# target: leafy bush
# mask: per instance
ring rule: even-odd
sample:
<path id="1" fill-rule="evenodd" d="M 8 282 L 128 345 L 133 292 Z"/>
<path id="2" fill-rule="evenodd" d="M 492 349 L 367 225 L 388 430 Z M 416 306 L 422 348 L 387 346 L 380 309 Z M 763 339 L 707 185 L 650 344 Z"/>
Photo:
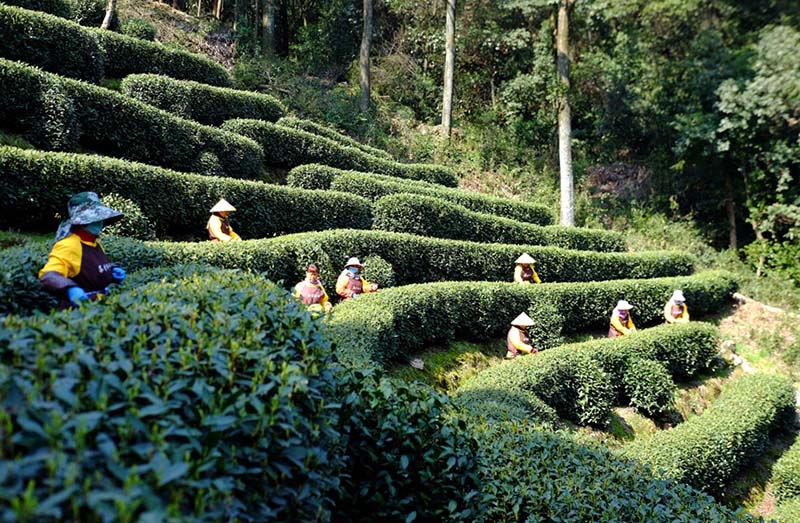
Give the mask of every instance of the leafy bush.
<path id="1" fill-rule="evenodd" d="M 534 303 L 528 310 L 528 315 L 536 321 L 536 326 L 530 333 L 533 346 L 540 350 L 546 350 L 562 345 L 564 340 L 561 334 L 563 329 L 564 318 L 556 305 L 549 303 L 542 302 Z"/>
<path id="2" fill-rule="evenodd" d="M 251 138 L 264 147 L 266 161 L 268 165 L 292 167 L 312 162 L 316 162 L 339 168 L 373 172 L 403 178 L 417 179 L 453 187 L 457 185 L 457 180 L 453 172 L 447 167 L 424 164 L 404 164 L 373 156 L 351 147 L 344 146 L 335 141 L 304 131 L 257 120 L 234 119 L 226 122 L 221 128 Z"/>
<path id="3" fill-rule="evenodd" d="M 790 500 L 779 504 L 776 508 L 774 515 L 778 522 L 783 523 L 792 523 L 800 521 L 800 498 L 794 498 Z"/>
<path id="4" fill-rule="evenodd" d="M 628 363 L 628 367 L 623 379 L 625 393 L 630 399 L 630 404 L 643 414 L 650 416 L 662 414 L 670 410 L 674 405 L 674 395 L 676 388 L 668 371 L 662 362 L 641 358 L 637 358 Z"/>
<path id="5" fill-rule="evenodd" d="M 398 193 L 411 193 L 440 198 L 465 207 L 470 210 L 510 218 L 524 222 L 545 225 L 553 224 L 552 212 L 546 206 L 528 203 L 457 189 L 447 188 L 421 181 L 407 180 L 370 173 L 362 173 L 355 171 L 347 171 L 317 164 L 298 166 L 290 171 L 287 180 L 288 185 L 313 189 L 331 189 L 356 194 L 374 201 L 386 195 Z"/>
<path id="6" fill-rule="evenodd" d="M 172 78 L 150 74 L 129 75 L 122 81 L 121 91 L 128 96 L 182 117 L 209 125 L 219 125 L 232 118 L 249 118 L 270 121 L 274 121 L 280 118 L 286 110 L 282 103 L 270 95 L 211 86 L 188 80 L 176 80 Z"/>
<path id="7" fill-rule="evenodd" d="M 55 298 L 43 290 L 37 274 L 47 261 L 49 250 L 47 246 L 39 243 L 29 242 L 23 245 L 0 250 L 0 257 L 3 263 L 0 273 L 0 289 L 6 294 L 0 297 L 0 315 L 13 313 L 20 314 L 28 313 L 39 310 L 49 310 L 55 308 L 58 303 Z"/>
<path id="8" fill-rule="evenodd" d="M 393 161 L 394 159 L 390 154 L 383 150 L 375 148 L 357 141 L 327 126 L 312 121 L 288 116 L 286 116 L 277 121 L 277 125 L 298 129 L 330 139 L 348 147 L 353 147 L 371 155 Z"/>
<path id="9" fill-rule="evenodd" d="M 57 16 L 0 4 L 0 56 L 13 60 L 20 60 L 48 71 L 97 83 L 103 78 L 105 60 L 96 35 L 85 28 Z"/>
<path id="10" fill-rule="evenodd" d="M 374 228 L 383 230 L 421 235 L 481 242 L 545 245 L 549 245 L 573 249 L 601 251 L 625 251 L 624 239 L 619 233 L 596 229 L 585 229 L 561 226 L 541 226 L 471 211 L 462 206 L 443 199 L 413 194 L 400 194 L 383 196 L 374 205 Z"/>
<path id="11" fill-rule="evenodd" d="M 5 174 L 0 180 L 0 186 L 13 204 L 0 213 L 0 224 L 17 223 L 21 212 L 25 214 L 27 223 L 56 228 L 55 213 L 64 211 L 65 202 L 74 194 L 90 188 L 96 192 L 122 194 L 136 202 L 144 214 L 154 223 L 159 234 L 190 235 L 196 238 L 208 238 L 205 229 L 211 207 L 223 196 L 240 209 L 231 216 L 234 228 L 243 238 L 268 236 L 311 229 L 347 227 L 368 227 L 371 220 L 370 203 L 358 197 L 327 191 L 310 191 L 271 185 L 263 183 L 179 173 L 147 165 L 88 155 L 26 151 L 8 147 L 0 147 L 0 168 Z"/>
<path id="12" fill-rule="evenodd" d="M 643 441 L 635 441 L 624 449 L 624 454 L 650 466 L 661 477 L 667 477 L 693 486 L 713 494 L 722 492 L 728 482 L 736 476 L 744 466 L 761 454 L 768 443 L 771 432 L 794 417 L 795 394 L 791 383 L 788 379 L 774 375 L 757 374 L 744 376 L 727 385 L 715 403 L 700 416 L 688 420 L 674 428 L 660 432 Z"/>
<path id="13" fill-rule="evenodd" d="M 212 152 L 218 157 L 228 177 L 257 178 L 261 173 L 263 156 L 259 146 L 252 141 L 239 135 L 179 118 L 110 90 L 40 71 L 32 67 L 0 59 L 0 81 L 4 88 L 4 96 L 0 103 L 0 119 L 19 122 L 33 139 L 43 134 L 40 127 L 56 120 L 38 121 L 32 118 L 42 113 L 40 94 L 58 88 L 73 106 L 81 147 L 134 161 L 140 161 L 177 169 L 187 169 L 203 152 Z M 41 147 L 47 143 L 33 143 Z"/>
<path id="14" fill-rule="evenodd" d="M 30 134 L 30 139 L 41 147 L 52 150 L 73 150 L 77 148 L 80 137 L 80 126 L 73 102 L 59 85 L 50 85 L 43 89 L 38 94 L 36 109 L 29 119 L 36 123 Z"/>
<path id="15" fill-rule="evenodd" d="M 46 13 L 63 18 L 70 18 L 72 13 L 72 2 L 69 0 L 4 0 L 4 4 L 16 6 L 33 11 L 37 11 Z"/>
<path id="16" fill-rule="evenodd" d="M 428 345 L 462 339 L 488 339 L 505 335 L 512 319 L 536 303 L 549 303 L 556 307 L 564 317 L 564 332 L 577 332 L 592 327 L 607 326 L 612 308 L 621 295 L 635 305 L 635 320 L 641 325 L 661 321 L 664 305 L 675 288 L 682 288 L 695 317 L 719 310 L 737 287 L 731 276 L 723 272 L 709 272 L 693 276 L 644 280 L 619 280 L 606 282 L 533 285 L 481 282 L 447 282 L 397 287 L 365 295 L 337 307 L 329 324 L 337 341 L 341 359 L 370 359 L 381 363 L 416 352 Z M 704 360 L 703 352 L 688 351 L 687 356 L 694 367 Z M 671 372 L 676 363 L 666 357 L 681 359 L 680 355 L 663 348 L 668 354 L 663 358 L 652 358 L 667 362 Z M 679 346 L 672 351 L 686 350 Z"/>
<path id="17" fill-rule="evenodd" d="M 71 11 L 70 16 L 71 20 L 83 26 L 95 28 L 99 27 L 102 23 L 105 16 L 107 3 L 103 0 L 70 0 L 71 6 Z M 117 30 L 119 26 L 116 10 L 111 21 L 110 31 Z"/>
<path id="18" fill-rule="evenodd" d="M 367 256 L 362 261 L 365 265 L 363 276 L 368 282 L 378 284 L 380 288 L 386 288 L 395 286 L 395 275 L 391 265 L 385 260 L 379 256 Z"/>
<path id="19" fill-rule="evenodd" d="M 338 457 L 331 452 L 340 441 L 330 403 L 337 381 L 328 365 L 330 347 L 316 322 L 285 292 L 255 276 L 215 269 L 176 279 L 174 270 L 165 274 L 167 280 L 118 292 L 99 304 L 88 304 L 79 310 L 29 318 L 5 317 L 0 328 L 0 390 L 4 399 L 0 411 L 6 444 L 0 446 L 2 517 L 6 520 L 64 521 L 124 521 L 180 519 L 194 521 L 312 520 L 331 511 L 330 492 L 337 484 Z"/>
<path id="20" fill-rule="evenodd" d="M 785 452 L 775 464 L 772 469 L 772 479 L 773 491 L 777 502 L 781 504 L 793 498 L 800 497 L 800 440 L 798 440 Z"/>
<path id="21" fill-rule="evenodd" d="M 121 24 L 121 31 L 124 35 L 148 41 L 154 41 L 157 33 L 156 27 L 151 23 L 146 20 L 138 18 L 133 18 L 123 21 Z"/>
<path id="22" fill-rule="evenodd" d="M 483 387 L 460 390 L 454 398 L 454 404 L 462 411 L 467 413 L 476 418 L 482 418 L 493 421 L 528 420 L 546 426 L 554 426 L 559 421 L 559 417 L 555 410 L 536 396 L 528 392 L 503 386 L 496 388 Z"/>
<path id="23" fill-rule="evenodd" d="M 112 193 L 105 196 L 103 196 L 101 200 L 103 204 L 124 214 L 123 219 L 115 224 L 105 228 L 104 229 L 105 234 L 129 237 L 141 240 L 155 240 L 154 226 L 142 212 L 139 206 L 134 202 L 117 194 Z"/>

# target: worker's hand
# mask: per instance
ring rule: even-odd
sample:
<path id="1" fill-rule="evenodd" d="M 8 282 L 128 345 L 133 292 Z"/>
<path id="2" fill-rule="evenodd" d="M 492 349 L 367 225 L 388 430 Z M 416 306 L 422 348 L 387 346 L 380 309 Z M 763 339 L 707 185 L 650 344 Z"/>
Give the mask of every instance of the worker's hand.
<path id="1" fill-rule="evenodd" d="M 112 270 L 112 277 L 116 283 L 122 283 L 126 277 L 126 270 L 120 267 L 114 267 Z"/>
<path id="2" fill-rule="evenodd" d="M 378 290 L 378 284 L 374 283 L 370 285 L 371 291 L 373 292 Z"/>
<path id="3" fill-rule="evenodd" d="M 326 302 L 324 306 L 324 309 L 326 313 L 328 313 L 332 310 L 332 306 L 330 302 Z"/>
<path id="4" fill-rule="evenodd" d="M 356 299 L 359 294 L 355 292 L 354 291 L 351 295 L 351 298 Z"/>
<path id="5" fill-rule="evenodd" d="M 86 292 L 82 288 L 78 287 L 70 287 L 67 291 L 67 295 L 70 302 L 75 305 L 78 305 L 80 301 L 86 300 L 90 299 Z"/>

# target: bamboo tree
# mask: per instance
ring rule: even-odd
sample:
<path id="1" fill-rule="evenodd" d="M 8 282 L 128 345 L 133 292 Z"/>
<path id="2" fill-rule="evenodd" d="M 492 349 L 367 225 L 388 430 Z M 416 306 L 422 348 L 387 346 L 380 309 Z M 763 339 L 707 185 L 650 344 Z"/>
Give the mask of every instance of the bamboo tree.
<path id="1" fill-rule="evenodd" d="M 561 204 L 560 225 L 574 226 L 574 191 L 571 140 L 571 111 L 569 99 L 569 15 L 575 0 L 559 0 L 556 38 L 558 78 L 562 86 L 562 91 L 559 103 L 558 123 Z"/>
<path id="2" fill-rule="evenodd" d="M 372 29 L 372 0 L 363 0 L 363 26 L 362 39 L 360 53 L 360 78 L 361 96 L 360 109 L 362 113 L 368 111 L 370 100 L 370 45 Z"/>
<path id="3" fill-rule="evenodd" d="M 442 116 L 442 126 L 444 134 L 449 137 L 451 133 L 451 121 L 455 58 L 455 26 L 456 0 L 445 0 L 447 5 L 446 14 L 446 50 L 444 76 L 444 86 Z"/>
<path id="4" fill-rule="evenodd" d="M 116 0 L 108 0 L 105 16 L 101 25 L 101 29 L 110 30 L 113 19 L 115 15 L 116 7 Z"/>

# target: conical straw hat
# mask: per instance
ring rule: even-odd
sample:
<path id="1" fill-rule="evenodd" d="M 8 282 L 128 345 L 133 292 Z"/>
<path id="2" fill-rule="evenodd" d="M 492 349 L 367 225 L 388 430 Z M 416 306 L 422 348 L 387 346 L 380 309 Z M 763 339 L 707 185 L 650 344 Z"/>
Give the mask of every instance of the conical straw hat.
<path id="1" fill-rule="evenodd" d="M 615 310 L 630 310 L 634 308 L 630 303 L 625 300 L 619 300 L 615 308 Z"/>
<path id="2" fill-rule="evenodd" d="M 220 199 L 210 210 L 209 213 L 222 212 L 226 212 L 236 211 L 236 208 L 224 199 Z"/>
<path id="3" fill-rule="evenodd" d="M 533 264 L 535 260 L 528 254 L 527 253 L 523 253 L 515 262 L 517 264 Z"/>
<path id="4" fill-rule="evenodd" d="M 534 325 L 534 321 L 525 313 L 523 312 L 513 320 L 512 319 L 511 325 L 519 327 L 529 327 Z"/>
<path id="5" fill-rule="evenodd" d="M 682 303 L 686 301 L 684 296 L 682 290 L 675 290 L 673 293 L 671 300 L 672 301 L 676 303 Z"/>

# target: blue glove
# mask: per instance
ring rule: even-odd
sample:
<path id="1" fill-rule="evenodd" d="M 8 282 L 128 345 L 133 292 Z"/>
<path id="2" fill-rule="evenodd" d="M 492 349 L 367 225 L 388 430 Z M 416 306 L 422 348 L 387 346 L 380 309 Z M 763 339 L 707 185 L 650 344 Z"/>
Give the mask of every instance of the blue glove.
<path id="1" fill-rule="evenodd" d="M 114 267 L 112 270 L 112 277 L 115 281 L 117 283 L 122 283 L 126 277 L 126 270 L 120 267 Z"/>
<path id="2" fill-rule="evenodd" d="M 67 292 L 68 297 L 69 301 L 75 305 L 78 305 L 80 301 L 90 299 L 86 292 L 82 288 L 78 287 L 70 287 Z"/>

